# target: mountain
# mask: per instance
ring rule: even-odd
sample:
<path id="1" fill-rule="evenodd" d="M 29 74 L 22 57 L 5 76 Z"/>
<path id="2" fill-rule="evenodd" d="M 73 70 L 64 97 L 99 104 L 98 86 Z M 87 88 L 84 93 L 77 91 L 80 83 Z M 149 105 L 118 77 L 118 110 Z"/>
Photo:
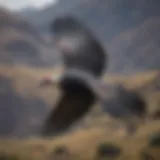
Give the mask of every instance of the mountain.
<path id="1" fill-rule="evenodd" d="M 44 76 L 45 76 L 51 72 L 55 72 L 53 68 L 48 69 L 28 67 L 19 65 L 15 66 L 4 65 L 0 65 L 0 121 L 0 136 L 20 136 L 18 137 L 37 134 L 39 127 L 47 113 L 50 107 L 51 108 L 56 97 L 54 90 L 50 89 L 41 89 L 38 87 L 39 79 Z"/>
<path id="2" fill-rule="evenodd" d="M 159 63 L 160 55 L 159 40 L 160 34 L 159 36 L 160 9 L 159 11 L 160 3 L 158 0 L 142 0 L 140 1 L 136 0 L 132 1 L 124 0 L 119 0 L 118 2 L 115 0 L 100 0 L 102 1 L 94 0 L 77 0 L 74 2 L 72 0 L 65 2 L 66 1 L 61 1 L 55 5 L 49 7 L 30 15 L 26 16 L 30 23 L 36 27 L 41 33 L 46 34 L 50 34 L 49 28 L 51 21 L 58 16 L 64 14 L 71 14 L 77 17 L 82 20 L 93 30 L 95 34 L 101 42 L 108 53 L 110 58 L 108 72 L 122 73 L 126 73 L 149 70 L 156 69 L 160 68 Z"/>
<path id="3" fill-rule="evenodd" d="M 1 8 L 0 11 L 0 63 L 11 64 L 22 64 L 36 66 L 45 66 L 52 65 L 56 62 L 56 58 L 57 54 L 54 54 L 55 52 L 53 48 L 47 43 L 43 36 L 40 35 L 36 30 L 36 29 L 20 16 L 16 15 L 16 14 Z"/>
<path id="4" fill-rule="evenodd" d="M 40 88 L 38 87 L 39 81 L 42 77 L 46 76 L 52 73 L 55 74 L 61 74 L 60 69 L 62 68 L 40 68 L 28 67 L 21 65 L 12 66 L 0 64 L 0 69 L 0 127 L 0 136 L 9 136 L 13 137 L 16 136 L 21 137 L 25 137 L 33 135 L 37 135 L 41 125 L 44 119 L 50 110 L 53 109 L 54 104 L 57 100 L 59 93 L 56 87 Z M 157 110 L 160 104 L 159 97 L 159 72 L 147 72 L 138 74 L 126 76 L 122 75 L 105 75 L 104 80 L 108 83 L 118 84 L 120 83 L 133 90 L 137 90 L 141 94 L 142 94 L 147 104 L 149 112 L 154 114 Z M 108 118 L 101 110 L 96 104 L 91 110 L 89 114 L 88 112 L 77 124 L 73 125 L 73 129 L 82 128 L 86 128 L 95 127 L 95 125 L 102 126 L 106 123 L 108 123 Z"/>

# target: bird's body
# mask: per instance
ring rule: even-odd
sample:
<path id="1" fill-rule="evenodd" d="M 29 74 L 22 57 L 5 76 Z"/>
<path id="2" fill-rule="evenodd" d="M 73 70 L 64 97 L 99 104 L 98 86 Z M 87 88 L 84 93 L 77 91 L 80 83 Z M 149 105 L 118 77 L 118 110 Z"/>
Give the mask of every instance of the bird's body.
<path id="1" fill-rule="evenodd" d="M 68 70 L 60 79 L 58 83 L 59 88 L 62 92 L 62 94 L 60 98 L 57 102 L 55 107 L 53 109 L 49 114 L 44 124 L 43 133 L 44 136 L 48 136 L 58 134 L 63 132 L 68 129 L 75 122 L 79 119 L 83 117 L 90 109 L 91 107 L 95 102 L 95 97 L 91 87 L 90 88 L 89 81 L 85 79 L 85 76 L 80 76 L 84 74 L 79 74 L 83 71 L 78 72 L 78 70 L 76 75 L 74 71 L 72 74 L 72 71 Z M 84 75 L 86 74 L 85 72 Z"/>
<path id="2" fill-rule="evenodd" d="M 99 78 L 102 76 L 106 66 L 107 60 L 107 56 L 104 50 L 98 40 L 94 37 L 92 32 L 81 22 L 77 19 L 71 16 L 62 16 L 54 20 L 51 26 L 51 30 L 54 35 L 54 43 L 56 48 L 60 51 L 65 68 L 62 77 L 58 80 L 58 84 L 60 91 L 61 89 L 62 94 L 60 98 L 57 102 L 53 109 L 48 115 L 44 123 L 43 131 L 43 135 L 52 135 L 63 132 L 69 128 L 72 124 L 84 116 L 89 110 L 95 102 L 96 97 L 92 88 L 93 85 L 91 81 L 95 78 Z M 51 84 L 53 81 L 53 77 L 50 80 Z M 45 82 L 49 83 L 47 78 Z"/>
<path id="3" fill-rule="evenodd" d="M 102 76 L 103 73 L 107 64 L 107 55 L 104 50 L 102 46 L 99 42 L 94 36 L 92 32 L 81 22 L 77 19 L 73 17 L 69 16 L 64 16 L 62 17 L 58 17 L 53 23 L 51 27 L 51 29 L 54 35 L 54 41 L 55 47 L 59 50 L 62 55 L 62 58 L 64 62 L 64 64 L 66 68 L 64 69 L 73 68 L 83 70 L 98 77 Z"/>

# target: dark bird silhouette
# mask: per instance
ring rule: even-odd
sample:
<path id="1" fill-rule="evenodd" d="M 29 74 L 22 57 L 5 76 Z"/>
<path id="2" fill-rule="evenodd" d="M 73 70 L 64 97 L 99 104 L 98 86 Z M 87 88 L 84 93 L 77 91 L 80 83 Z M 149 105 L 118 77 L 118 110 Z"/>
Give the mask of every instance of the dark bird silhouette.
<path id="1" fill-rule="evenodd" d="M 95 102 L 96 97 L 93 92 L 92 87 L 92 80 L 98 78 L 102 76 L 105 69 L 107 60 L 107 56 L 105 52 L 97 39 L 94 37 L 92 32 L 81 22 L 76 18 L 72 16 L 62 16 L 64 17 L 59 17 L 52 22 L 51 26 L 51 30 L 54 34 L 54 41 L 55 47 L 59 50 L 62 55 L 62 59 L 64 63 L 65 68 L 64 73 L 61 77 L 56 80 L 52 77 L 47 77 L 41 81 L 41 86 L 45 86 L 51 84 L 57 84 L 62 92 L 62 94 L 53 108 L 49 113 L 44 123 L 42 131 L 44 136 L 54 135 L 62 132 L 66 130 L 75 122 L 84 116 Z"/>
<path id="2" fill-rule="evenodd" d="M 105 69 L 107 66 L 107 55 L 104 50 L 102 46 L 94 35 L 88 27 L 84 25 L 81 21 L 74 17 L 69 15 L 65 16 L 62 16 L 55 19 L 51 25 L 51 30 L 53 34 L 55 47 L 59 50 L 62 55 L 62 56 L 66 69 L 71 68 L 76 68 L 82 70 L 99 77 L 103 74 Z"/>
<path id="3" fill-rule="evenodd" d="M 43 134 L 45 136 L 49 136 L 59 134 L 66 130 L 75 122 L 79 119 L 83 117 L 90 109 L 95 102 L 96 98 L 94 91 L 91 87 L 95 85 L 93 80 L 93 76 L 85 72 L 78 70 L 74 70 L 70 69 L 65 72 L 57 81 L 57 86 L 58 84 L 59 88 L 62 92 L 60 99 L 58 101 L 51 112 L 49 114 L 46 119 L 44 123 Z M 56 82 L 51 80 L 47 79 L 45 83 L 45 84 L 52 83 L 56 83 Z"/>

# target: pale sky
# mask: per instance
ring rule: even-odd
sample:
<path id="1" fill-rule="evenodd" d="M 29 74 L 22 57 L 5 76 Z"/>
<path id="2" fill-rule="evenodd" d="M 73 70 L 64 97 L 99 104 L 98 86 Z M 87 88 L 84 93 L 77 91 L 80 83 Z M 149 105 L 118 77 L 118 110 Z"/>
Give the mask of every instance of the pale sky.
<path id="1" fill-rule="evenodd" d="M 15 10 L 20 10 L 18 9 L 23 8 L 27 6 L 32 6 L 37 8 L 41 8 L 45 6 L 46 5 L 50 4 L 51 3 L 55 3 L 59 0 L 0 0 L 0 6 L 3 6 L 10 9 Z"/>

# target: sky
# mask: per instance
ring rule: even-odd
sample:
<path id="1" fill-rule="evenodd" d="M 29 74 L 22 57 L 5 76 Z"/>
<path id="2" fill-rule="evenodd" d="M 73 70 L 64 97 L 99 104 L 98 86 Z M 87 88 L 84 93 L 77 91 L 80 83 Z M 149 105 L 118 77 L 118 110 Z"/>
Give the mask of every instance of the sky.
<path id="1" fill-rule="evenodd" d="M 30 6 L 38 8 L 42 8 L 47 5 L 51 3 L 55 3 L 59 0 L 0 0 L 0 6 L 2 6 L 8 8 L 12 10 L 18 10 L 25 7 Z"/>

